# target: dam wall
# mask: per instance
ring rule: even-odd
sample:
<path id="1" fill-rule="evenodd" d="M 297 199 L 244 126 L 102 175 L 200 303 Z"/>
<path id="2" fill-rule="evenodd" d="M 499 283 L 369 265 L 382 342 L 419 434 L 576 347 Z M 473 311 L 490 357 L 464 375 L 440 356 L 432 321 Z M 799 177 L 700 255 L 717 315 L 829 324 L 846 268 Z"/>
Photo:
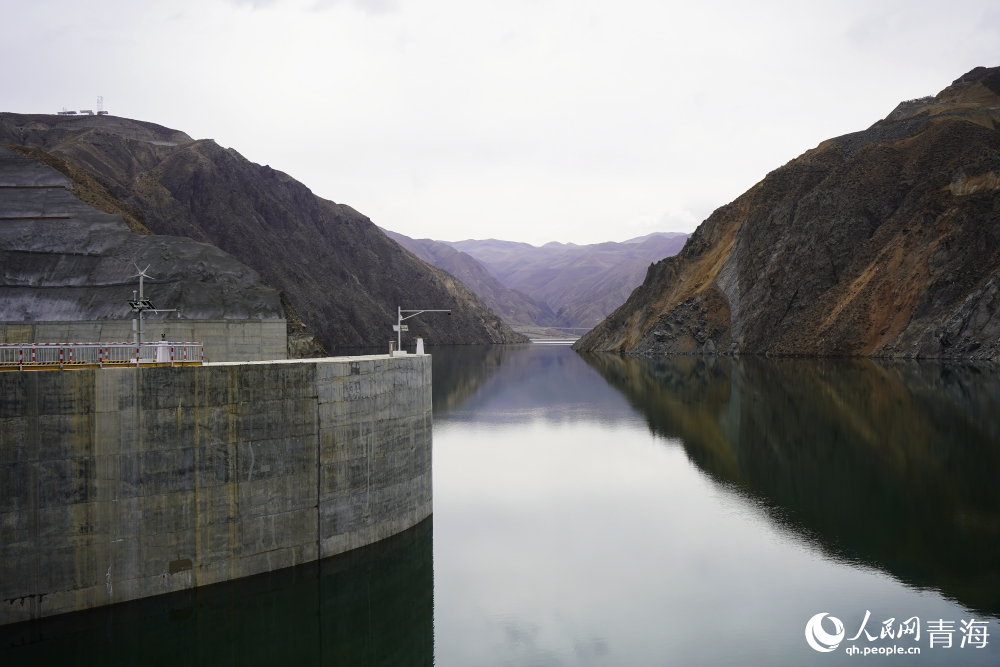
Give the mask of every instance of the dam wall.
<path id="1" fill-rule="evenodd" d="M 215 319 L 147 318 L 144 323 L 145 341 L 156 341 L 164 337 L 171 341 L 194 341 L 204 343 L 206 360 L 211 362 L 275 360 L 287 358 L 287 325 L 285 319 Z M 118 320 L 12 322 L 0 322 L 0 343 L 57 342 L 116 342 L 133 340 L 132 319 Z"/>
<path id="2" fill-rule="evenodd" d="M 0 625 L 176 591 L 293 566 L 364 546 L 412 527 L 431 514 L 431 357 L 414 355 L 403 357 L 374 356 L 169 367 L 0 373 Z"/>

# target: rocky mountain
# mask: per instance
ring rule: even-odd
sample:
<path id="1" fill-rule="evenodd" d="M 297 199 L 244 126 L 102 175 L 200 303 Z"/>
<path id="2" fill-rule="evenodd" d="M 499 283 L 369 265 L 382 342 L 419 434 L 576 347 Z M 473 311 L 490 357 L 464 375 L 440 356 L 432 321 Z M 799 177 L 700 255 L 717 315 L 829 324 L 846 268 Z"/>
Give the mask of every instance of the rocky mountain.
<path id="1" fill-rule="evenodd" d="M 716 210 L 696 231 L 680 253 L 651 266 L 642 285 L 615 312 L 576 344 L 580 350 L 614 350 L 642 354 L 715 353 L 982 358 L 1000 357 L 1000 89 L 1000 68 L 976 67 L 936 95 L 902 103 L 885 118 L 862 131 L 827 140 L 773 172 L 733 202 Z"/>
<path id="2" fill-rule="evenodd" d="M 278 291 L 265 284 L 254 270 L 210 244 L 171 236 L 151 236 L 134 218 L 131 224 L 119 213 L 121 206 L 95 183 L 76 183 L 55 169 L 0 146 L 0 320 L 18 322 L 123 319 L 132 317 L 126 302 L 136 285 L 136 265 L 157 267 L 146 282 L 147 294 L 159 309 L 180 309 L 186 319 L 277 319 L 284 316 Z M 96 202 L 100 209 L 85 202 Z"/>
<path id="3" fill-rule="evenodd" d="M 675 254 L 683 247 L 688 235 L 676 233 L 656 233 L 621 243 L 611 242 L 589 245 L 564 244 L 553 242 L 538 247 L 528 244 L 491 239 L 446 242 L 452 247 L 469 255 L 478 261 L 505 286 L 548 306 L 554 313 L 554 317 L 543 324 L 550 326 L 587 328 L 595 325 L 621 304 L 641 282 L 650 263 Z"/>
<path id="4" fill-rule="evenodd" d="M 107 116 L 71 117 L 1 113 L 0 118 L 0 143 L 41 149 L 92 175 L 114 196 L 133 211 L 138 222 L 156 234 L 181 236 L 215 245 L 258 272 L 265 282 L 281 291 L 287 303 L 328 349 L 361 345 L 380 345 L 390 340 L 397 307 L 452 309 L 452 317 L 428 316 L 411 320 L 410 335 L 421 334 L 431 343 L 501 343 L 526 341 L 496 315 L 471 291 L 448 273 L 422 262 L 383 234 L 369 219 L 348 206 L 323 199 L 285 173 L 250 162 L 234 150 L 221 147 L 212 140 L 193 140 L 182 132 L 149 123 Z"/>
<path id="5" fill-rule="evenodd" d="M 474 292 L 496 313 L 513 326 L 548 326 L 555 323 L 556 316 L 547 305 L 502 284 L 479 262 L 466 253 L 460 251 L 443 242 L 426 239 L 414 239 L 382 228 L 384 233 L 422 260 L 447 272 L 457 278 Z"/>

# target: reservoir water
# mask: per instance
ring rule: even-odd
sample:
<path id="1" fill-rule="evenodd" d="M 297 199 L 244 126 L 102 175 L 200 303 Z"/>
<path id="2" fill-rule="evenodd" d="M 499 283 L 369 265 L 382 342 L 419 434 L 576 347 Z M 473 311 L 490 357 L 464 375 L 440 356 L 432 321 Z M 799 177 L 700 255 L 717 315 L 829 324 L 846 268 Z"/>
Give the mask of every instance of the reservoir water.
<path id="1" fill-rule="evenodd" d="M 580 355 L 564 346 L 435 348 L 434 353 L 434 516 L 415 528 L 383 543 L 318 563 L 220 585 L 0 629 L 0 663 L 7 664 L 176 665 L 832 665 L 861 660 L 921 665 L 1000 665 L 1000 381 L 996 367 L 922 362 L 700 358 L 638 359 L 613 355 Z"/>

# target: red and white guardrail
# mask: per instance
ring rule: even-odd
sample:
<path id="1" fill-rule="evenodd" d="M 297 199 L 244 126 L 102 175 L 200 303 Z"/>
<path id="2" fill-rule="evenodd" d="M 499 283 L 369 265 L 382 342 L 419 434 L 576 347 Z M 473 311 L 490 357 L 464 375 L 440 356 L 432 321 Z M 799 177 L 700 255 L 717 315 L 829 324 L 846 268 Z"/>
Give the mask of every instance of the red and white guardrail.
<path id="1" fill-rule="evenodd" d="M 204 364 L 204 345 L 199 342 L 154 341 L 145 343 L 123 342 L 1 343 L 0 345 L 0 370 L 19 370 L 79 368 L 113 366 L 155 366 L 200 365 Z"/>

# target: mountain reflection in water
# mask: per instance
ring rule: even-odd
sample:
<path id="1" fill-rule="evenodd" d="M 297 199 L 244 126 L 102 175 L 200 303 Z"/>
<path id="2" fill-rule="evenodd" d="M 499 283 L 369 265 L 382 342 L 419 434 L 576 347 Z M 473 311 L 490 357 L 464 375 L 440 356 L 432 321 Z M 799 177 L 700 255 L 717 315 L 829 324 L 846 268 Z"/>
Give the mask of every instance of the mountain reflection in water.
<path id="1" fill-rule="evenodd" d="M 936 589 L 966 607 L 993 616 L 1000 615 L 1000 382 L 995 368 L 924 362 L 675 357 L 650 359 L 588 353 L 582 357 L 644 414 L 652 432 L 681 440 L 689 459 L 720 483 L 730 486 L 759 504 L 775 522 L 811 541 L 835 558 L 879 568 L 911 586 Z"/>
<path id="2" fill-rule="evenodd" d="M 304 667 L 315 665 L 409 665 L 430 667 L 433 663 L 433 578 L 432 521 L 430 517 L 413 528 L 381 542 L 334 557 L 256 576 L 101 608 L 0 627 L 0 665 L 293 665 Z"/>

